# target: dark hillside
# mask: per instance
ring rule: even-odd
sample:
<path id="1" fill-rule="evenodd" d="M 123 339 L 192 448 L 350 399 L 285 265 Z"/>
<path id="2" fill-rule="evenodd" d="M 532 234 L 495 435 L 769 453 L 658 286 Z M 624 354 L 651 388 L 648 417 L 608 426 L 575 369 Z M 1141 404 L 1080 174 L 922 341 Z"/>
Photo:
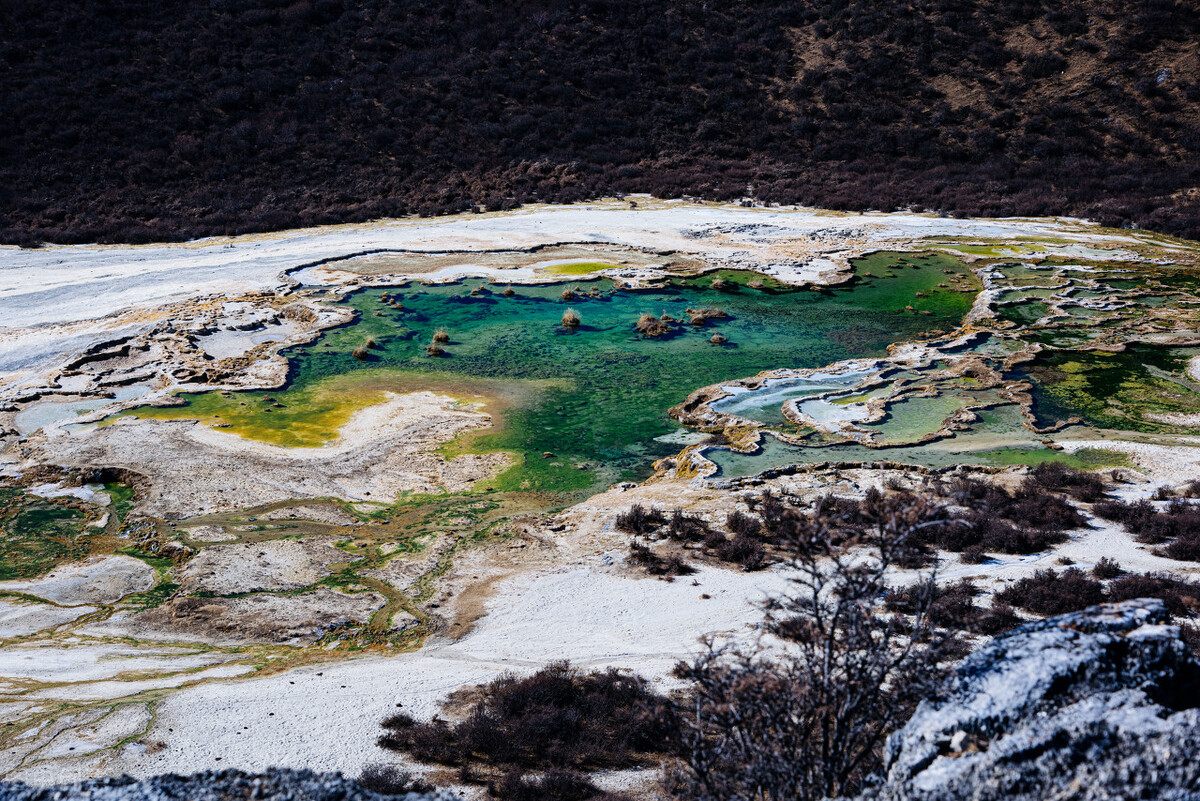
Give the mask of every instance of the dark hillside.
<path id="1" fill-rule="evenodd" d="M 731 199 L 744 196 L 846 209 L 920 207 L 971 215 L 1067 213 L 1200 238 L 1200 12 L 1195 3 L 1166 0 L 913 0 L 904 3 L 875 0 L 625 0 L 485 2 L 470 0 L 7 0 L 0 4 L 0 239 L 7 242 L 171 239 L 400 215 L 503 207 L 528 200 L 571 201 L 619 191 Z"/>

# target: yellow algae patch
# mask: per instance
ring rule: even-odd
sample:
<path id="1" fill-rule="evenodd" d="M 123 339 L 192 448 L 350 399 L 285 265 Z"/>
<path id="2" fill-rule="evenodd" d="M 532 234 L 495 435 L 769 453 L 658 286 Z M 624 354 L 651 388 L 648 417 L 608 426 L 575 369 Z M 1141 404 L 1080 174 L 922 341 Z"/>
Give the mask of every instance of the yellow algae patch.
<path id="1" fill-rule="evenodd" d="M 595 261 L 591 262 L 574 262 L 551 265 L 542 268 L 542 272 L 560 275 L 584 275 L 608 269 L 620 269 L 620 265 Z"/>
<path id="2" fill-rule="evenodd" d="M 133 416 L 142 419 L 175 420 L 197 420 L 209 426 L 250 439 L 288 448 L 308 448 L 326 446 L 338 438 L 339 431 L 359 411 L 386 401 L 390 395 L 429 391 L 448 396 L 496 417 L 496 413 L 538 391 L 546 381 L 473 379 L 450 376 L 419 375 L 402 371 L 370 370 L 329 377 L 284 390 L 193 394 L 182 394 L 185 405 L 165 407 L 140 407 L 121 413 L 115 417 Z"/>

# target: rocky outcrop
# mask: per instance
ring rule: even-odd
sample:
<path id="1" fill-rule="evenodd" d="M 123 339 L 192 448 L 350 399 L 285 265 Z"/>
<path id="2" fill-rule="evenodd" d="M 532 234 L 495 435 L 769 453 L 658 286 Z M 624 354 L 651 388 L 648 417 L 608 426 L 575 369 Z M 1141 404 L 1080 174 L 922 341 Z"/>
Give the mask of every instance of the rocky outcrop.
<path id="1" fill-rule="evenodd" d="M 47 788 L 33 787 L 20 783 L 0 783 L 0 801 L 180 801 L 228 801 L 232 799 L 254 799 L 258 801 L 396 801 L 456 801 L 457 797 L 447 792 L 415 793 L 393 796 L 382 796 L 364 789 L 354 782 L 337 773 L 317 773 L 306 770 L 271 769 L 262 774 L 247 774 L 236 770 L 202 772 L 187 777 L 171 774 L 140 780 L 129 777 L 109 778 Z"/>
<path id="2" fill-rule="evenodd" d="M 991 642 L 964 661 L 943 696 L 923 702 L 907 725 L 891 736 L 886 747 L 887 783 L 870 795 L 879 801 L 912 801 L 1100 799 L 1200 799 L 1200 760 L 1196 757 L 1200 735 L 1200 665 L 1186 647 L 1160 601 L 1145 599 L 1101 606 L 1023 626 Z"/>

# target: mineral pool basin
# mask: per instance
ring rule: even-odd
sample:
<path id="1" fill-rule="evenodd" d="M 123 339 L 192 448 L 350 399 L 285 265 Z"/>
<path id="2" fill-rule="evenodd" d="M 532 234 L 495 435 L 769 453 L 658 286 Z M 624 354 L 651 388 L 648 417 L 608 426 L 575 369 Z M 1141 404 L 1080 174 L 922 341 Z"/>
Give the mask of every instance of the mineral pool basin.
<path id="1" fill-rule="evenodd" d="M 771 378 L 765 380 L 761 387 L 752 390 L 739 386 L 724 387 L 729 395 L 710 402 L 710 408 L 720 413 L 733 415 L 775 426 L 785 425 L 787 421 L 783 413 L 783 407 L 788 401 L 826 392 L 853 387 L 871 374 L 874 370 L 861 370 L 835 374 L 818 372 L 808 376 Z"/>
<path id="2" fill-rule="evenodd" d="M 1081 469 L 1128 466 L 1128 459 L 1122 453 L 1102 448 L 1082 448 L 1073 452 L 1055 451 L 1042 445 L 1040 437 L 1023 426 L 1020 408 L 1014 403 L 977 411 L 978 421 L 953 437 L 922 444 L 872 449 L 854 442 L 816 447 L 790 445 L 770 435 L 763 436 L 760 448 L 753 453 L 742 453 L 722 448 L 708 449 L 704 455 L 718 466 L 718 477 L 729 478 L 757 475 L 762 472 L 794 465 L 826 462 L 843 463 L 866 463 L 884 461 L 930 468 L 949 467 L 957 464 L 1002 465 L 1024 464 L 1033 465 L 1048 461 L 1057 461 Z M 1074 434 L 1086 438 L 1090 433 L 1082 430 Z M 1060 439 L 1072 438 L 1065 433 Z"/>
<path id="3" fill-rule="evenodd" d="M 385 392 L 436 389 L 487 406 L 497 420 L 490 430 L 460 438 L 443 449 L 447 455 L 503 451 L 515 454 L 514 465 L 486 484 L 497 491 L 530 491 L 575 494 L 597 491 L 617 480 L 638 480 L 650 474 L 652 461 L 677 452 L 679 444 L 654 440 L 680 428 L 666 412 L 699 387 L 777 368 L 816 368 L 845 358 L 885 356 L 887 344 L 916 338 L 933 329 L 952 330 L 960 324 L 979 288 L 973 274 L 960 260 L 941 254 L 876 253 L 855 261 L 858 278 L 838 288 L 784 288 L 749 272 L 726 271 L 670 280 L 659 288 L 637 291 L 616 289 L 610 280 L 598 280 L 505 288 L 471 281 L 451 285 L 369 289 L 355 293 L 341 301 L 359 312 L 355 322 L 327 332 L 314 343 L 284 351 L 291 365 L 287 387 L 276 391 L 183 395 L 186 406 L 134 409 L 130 415 L 167 419 L 196 418 L 240 435 L 284 446 L 317 446 L 332 441 L 353 412 L 381 400 Z M 685 320 L 669 336 L 653 339 L 638 335 L 634 326 L 642 313 Z M 722 308 L 728 316 L 698 327 L 687 323 L 686 308 Z M 438 329 L 450 336 L 440 357 L 425 351 Z M 582 324 L 570 329 L 560 323 L 567 307 L 577 310 Z M 945 271 L 965 277 L 955 287 L 937 287 L 949 278 Z M 721 346 L 708 341 L 717 332 L 729 340 Z M 562 292 L 579 287 L 575 298 L 564 301 Z"/>

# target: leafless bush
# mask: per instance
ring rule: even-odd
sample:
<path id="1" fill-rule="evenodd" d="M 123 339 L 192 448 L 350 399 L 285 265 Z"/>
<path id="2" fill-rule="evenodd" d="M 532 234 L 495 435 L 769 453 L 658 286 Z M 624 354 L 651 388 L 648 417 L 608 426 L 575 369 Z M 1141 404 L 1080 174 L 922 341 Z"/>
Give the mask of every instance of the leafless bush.
<path id="1" fill-rule="evenodd" d="M 690 575 L 696 572 L 692 566 L 686 563 L 680 555 L 672 554 L 664 558 L 655 553 L 648 545 L 634 541 L 629 544 L 629 563 L 643 567 L 648 574 L 663 577 L 669 580 L 677 576 Z"/>
<path id="2" fill-rule="evenodd" d="M 652 507 L 647 509 L 639 504 L 634 504 L 626 512 L 618 514 L 615 521 L 615 526 L 620 530 L 632 534 L 643 535 L 652 531 L 665 523 L 667 519 L 659 509 Z"/>
<path id="3" fill-rule="evenodd" d="M 1200 530 L 1190 529 L 1180 534 L 1170 543 L 1155 551 L 1156 554 L 1180 561 L 1187 561 L 1200 562 Z"/>
<path id="4" fill-rule="evenodd" d="M 698 516 L 686 514 L 681 509 L 675 509 L 667 525 L 666 533 L 669 538 L 677 541 L 688 542 L 701 542 L 711 530 L 707 523 Z"/>
<path id="5" fill-rule="evenodd" d="M 752 536 L 740 534 L 730 539 L 718 533 L 717 537 L 706 539 L 706 545 L 712 554 L 722 561 L 740 565 L 744 571 L 755 571 L 766 567 L 768 561 L 766 550 L 761 542 Z"/>
<path id="6" fill-rule="evenodd" d="M 977 606 L 974 599 L 980 591 L 966 579 L 957 583 L 945 586 L 927 585 L 912 585 L 890 592 L 886 602 L 887 608 L 895 612 L 914 615 L 923 599 L 929 599 L 928 618 L 932 624 L 952 631 L 963 631 L 975 634 L 994 635 L 1010 629 L 1021 621 L 1006 604 L 993 604 L 988 609 Z"/>
<path id="7" fill-rule="evenodd" d="M 795 592 L 769 603 L 768 629 L 792 645 L 783 655 L 712 645 L 702 657 L 677 667 L 677 674 L 694 681 L 694 695 L 682 714 L 682 764 L 669 772 L 664 785 L 672 796 L 690 801 L 725 799 L 813 799 L 852 794 L 879 765 L 881 743 L 940 678 L 947 640 L 939 636 L 928 616 L 934 593 L 915 589 L 905 615 L 890 613 L 878 604 L 886 589 L 885 575 L 892 566 L 910 563 L 919 530 L 937 524 L 922 501 L 911 496 L 896 500 L 874 499 L 867 509 L 849 509 L 827 500 L 810 514 L 781 504 L 767 515 L 767 528 L 796 568 Z M 779 501 L 768 496 L 755 504 L 760 510 Z M 855 549 L 842 547 L 852 530 Z M 932 587 L 932 574 L 919 586 Z"/>
<path id="8" fill-rule="evenodd" d="M 365 767 L 355 782 L 360 786 L 377 794 L 388 796 L 404 795 L 411 792 L 418 793 L 431 792 L 435 789 L 433 785 L 394 765 L 372 764 Z"/>
<path id="9" fill-rule="evenodd" d="M 1185 623 L 1180 625 L 1181 637 L 1195 655 L 1200 656 L 1200 625 L 1193 623 Z"/>
<path id="10" fill-rule="evenodd" d="M 1161 513 L 1150 501 L 1143 499 L 1133 503 L 1111 501 L 1096 504 L 1093 509 L 1100 517 L 1120 524 L 1141 542 L 1149 544 L 1166 544 L 1155 552 L 1166 557 L 1183 561 L 1200 561 L 1200 506 L 1178 499 L 1173 499 Z"/>
<path id="11" fill-rule="evenodd" d="M 1113 579 L 1123 574 L 1125 572 L 1117 561 L 1109 557 L 1102 557 L 1092 569 L 1092 574 L 1096 579 L 1103 580 Z"/>
<path id="12" fill-rule="evenodd" d="M 382 722 L 386 733 L 378 740 L 381 747 L 410 754 L 421 761 L 466 768 L 470 777 L 489 772 L 498 777 L 512 770 L 626 768 L 644 764 L 649 757 L 670 751 L 673 742 L 674 714 L 666 699 L 652 691 L 643 679 L 612 669 L 583 674 L 564 662 L 552 664 L 528 677 L 504 676 L 478 689 L 479 698 L 456 723 L 438 719 L 424 724 L 400 713 Z"/>
<path id="13" fill-rule="evenodd" d="M 1172 616 L 1191 617 L 1200 612 L 1200 583 L 1163 573 L 1128 574 L 1110 582 L 1107 590 L 1110 600 L 1117 601 L 1148 597 L 1163 600 Z"/>
<path id="14" fill-rule="evenodd" d="M 1069 568 L 1061 573 L 1049 569 L 1037 571 L 1032 577 L 1023 578 L 996 594 L 996 600 L 1041 615 L 1056 615 L 1080 610 L 1104 602 L 1106 598 L 1103 586 L 1077 568 Z"/>
<path id="15" fill-rule="evenodd" d="M 1085 519 L 1070 502 L 1047 489 L 1047 485 L 1058 487 L 1073 486 L 1078 493 L 1089 495 L 1095 489 L 1087 475 L 1069 471 L 1051 470 L 1034 473 L 1014 495 L 992 483 L 959 477 L 941 488 L 942 494 L 965 511 L 956 515 L 963 525 L 942 527 L 930 542 L 943 550 L 962 552 L 971 549 L 971 559 L 980 559 L 985 551 L 1022 554 L 1039 552 L 1066 539 L 1065 531 L 1083 525 Z"/>
<path id="16" fill-rule="evenodd" d="M 728 531 L 736 535 L 757 536 L 762 532 L 762 523 L 758 519 L 744 513 L 739 510 L 735 510 L 727 515 L 726 520 L 726 527 Z"/>
<path id="17" fill-rule="evenodd" d="M 965 547 L 961 552 L 960 557 L 965 564 L 981 564 L 988 560 L 985 547 L 981 544 L 975 544 Z"/>
<path id="18" fill-rule="evenodd" d="M 1105 484 L 1096 474 L 1071 468 L 1059 462 L 1052 461 L 1043 463 L 1034 467 L 1029 478 L 1025 482 L 1027 487 L 1037 486 L 1051 490 L 1064 491 L 1081 501 L 1092 502 L 1102 497 L 1105 491 Z"/>
<path id="19" fill-rule="evenodd" d="M 589 777 L 579 772 L 559 769 L 552 769 L 535 778 L 519 771 L 512 771 L 504 775 L 500 780 L 488 783 L 489 794 L 502 801 L 616 801 L 619 797 L 603 792 L 593 784 Z"/>

